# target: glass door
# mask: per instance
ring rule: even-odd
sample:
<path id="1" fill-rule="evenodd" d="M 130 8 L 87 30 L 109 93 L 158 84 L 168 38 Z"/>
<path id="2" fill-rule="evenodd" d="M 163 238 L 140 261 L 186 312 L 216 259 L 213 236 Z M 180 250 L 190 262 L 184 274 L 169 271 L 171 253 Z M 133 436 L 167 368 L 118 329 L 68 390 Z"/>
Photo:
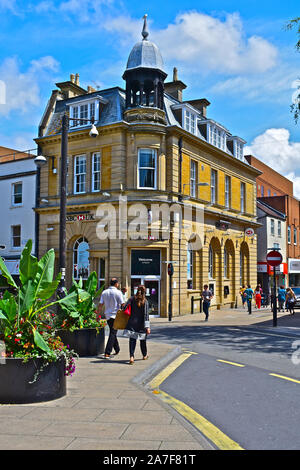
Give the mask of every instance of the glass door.
<path id="1" fill-rule="evenodd" d="M 155 315 L 155 316 L 159 315 L 159 289 L 160 285 L 158 280 L 146 280 L 145 278 L 144 283 L 146 290 L 146 297 L 148 301 L 149 305 L 149 315 Z"/>

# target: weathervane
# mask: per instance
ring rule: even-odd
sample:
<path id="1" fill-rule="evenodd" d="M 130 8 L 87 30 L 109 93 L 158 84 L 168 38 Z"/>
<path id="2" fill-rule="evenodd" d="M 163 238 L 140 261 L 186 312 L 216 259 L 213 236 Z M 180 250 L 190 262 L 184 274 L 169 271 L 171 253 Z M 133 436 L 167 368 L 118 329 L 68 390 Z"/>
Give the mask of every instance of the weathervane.
<path id="1" fill-rule="evenodd" d="M 149 33 L 147 29 L 147 16 L 149 15 L 145 14 L 143 18 L 144 18 L 144 23 L 142 32 L 143 40 L 147 40 L 148 36 L 149 36 Z"/>

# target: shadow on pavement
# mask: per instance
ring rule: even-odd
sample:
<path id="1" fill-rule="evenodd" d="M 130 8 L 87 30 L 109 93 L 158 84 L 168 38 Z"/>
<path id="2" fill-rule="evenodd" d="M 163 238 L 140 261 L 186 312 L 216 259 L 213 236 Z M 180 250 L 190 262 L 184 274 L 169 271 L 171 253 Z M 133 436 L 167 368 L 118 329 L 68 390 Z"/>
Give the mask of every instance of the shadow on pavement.
<path id="1" fill-rule="evenodd" d="M 234 351 L 241 353 L 261 352 L 262 353 L 277 353 L 285 356 L 289 356 L 293 353 L 291 345 L 295 338 L 286 336 L 282 333 L 276 335 L 276 328 L 272 331 L 261 328 L 261 322 L 259 325 L 245 326 L 200 326 L 202 325 L 192 326 L 177 325 L 171 326 L 161 326 L 155 325 L 151 333 L 151 340 L 157 342 L 165 342 L 174 344 L 178 344 L 187 349 L 191 347 L 191 351 L 197 349 L 197 344 L 202 342 L 208 345 L 224 348 L 229 348 Z M 267 321 L 265 326 L 270 326 Z"/>

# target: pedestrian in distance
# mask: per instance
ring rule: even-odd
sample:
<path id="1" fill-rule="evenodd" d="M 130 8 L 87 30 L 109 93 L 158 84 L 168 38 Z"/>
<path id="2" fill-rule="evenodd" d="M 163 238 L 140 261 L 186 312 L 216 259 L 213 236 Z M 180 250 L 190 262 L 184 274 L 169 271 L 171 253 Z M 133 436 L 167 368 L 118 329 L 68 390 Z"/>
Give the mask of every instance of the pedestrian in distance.
<path id="1" fill-rule="evenodd" d="M 149 306 L 146 296 L 146 291 L 145 286 L 141 285 L 137 289 L 135 295 L 130 298 L 124 306 L 124 310 L 130 305 L 131 312 L 129 318 L 126 328 L 123 333 L 124 336 L 129 338 L 129 354 L 130 358 L 129 362 L 130 366 L 134 364 L 134 354 L 135 352 L 137 339 L 139 339 L 141 352 L 144 360 L 148 359 L 147 346 L 147 337 L 150 333 Z"/>
<path id="2" fill-rule="evenodd" d="M 286 299 L 286 290 L 284 286 L 282 285 L 281 285 L 278 290 L 278 303 L 279 307 L 278 310 L 279 312 L 282 311 L 284 312 L 284 306 Z"/>
<path id="3" fill-rule="evenodd" d="M 245 297 L 244 293 L 246 289 L 246 287 L 244 284 L 241 288 L 240 286 L 240 292 L 243 308 L 245 308 L 246 302 L 246 295 Z"/>
<path id="4" fill-rule="evenodd" d="M 205 321 L 208 321 L 209 315 L 209 310 L 212 297 L 213 299 L 213 294 L 209 289 L 207 284 L 205 284 L 203 288 L 204 289 L 201 295 L 203 302 L 203 311 L 205 315 Z"/>
<path id="5" fill-rule="evenodd" d="M 259 285 L 258 285 L 255 290 L 254 292 L 255 298 L 256 308 L 260 309 L 261 307 L 262 294 L 262 290 Z"/>
<path id="6" fill-rule="evenodd" d="M 290 288 L 288 288 L 286 294 L 286 303 L 289 311 L 291 315 L 294 315 L 295 311 L 294 310 L 296 299 L 296 297 L 292 289 Z"/>
<path id="7" fill-rule="evenodd" d="M 252 290 L 251 285 L 248 285 L 247 289 L 245 290 L 244 294 L 246 297 L 248 309 L 248 314 L 251 314 L 252 312 L 252 301 L 254 293 L 253 288 Z"/>
<path id="8" fill-rule="evenodd" d="M 109 337 L 106 345 L 104 358 L 108 359 L 110 358 L 113 348 L 117 356 L 120 351 L 120 347 L 117 338 L 117 331 L 113 327 L 114 320 L 116 316 L 118 310 L 124 305 L 124 301 L 123 296 L 119 288 L 119 282 L 117 278 L 112 278 L 110 282 L 109 288 L 103 291 L 101 296 L 97 314 L 101 314 L 104 307 L 104 312 L 110 332 L 109 333 Z"/>

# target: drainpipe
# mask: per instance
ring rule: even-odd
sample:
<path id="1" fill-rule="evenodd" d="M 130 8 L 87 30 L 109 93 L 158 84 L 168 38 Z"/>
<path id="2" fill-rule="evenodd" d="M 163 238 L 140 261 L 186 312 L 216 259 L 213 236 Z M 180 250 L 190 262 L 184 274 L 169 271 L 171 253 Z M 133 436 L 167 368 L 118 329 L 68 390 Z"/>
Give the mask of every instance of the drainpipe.
<path id="1" fill-rule="evenodd" d="M 39 213 L 35 211 L 35 255 L 38 259 L 39 253 L 39 229 L 40 217 Z M 40 172 L 41 170 L 39 166 L 37 169 L 36 178 L 35 199 L 35 206 L 36 210 L 39 206 L 40 202 Z M 38 150 L 37 155 L 41 155 L 41 149 L 39 145 L 38 146 Z"/>
<path id="2" fill-rule="evenodd" d="M 179 159 L 179 186 L 178 190 L 179 194 L 178 198 L 179 202 L 182 202 L 182 137 L 180 137 L 178 141 Z M 178 297 L 179 301 L 179 307 L 178 312 L 180 316 L 181 312 L 180 314 L 181 306 L 181 228 L 180 226 L 179 239 L 179 293 Z M 180 222 L 182 223 L 182 218 Z"/>

